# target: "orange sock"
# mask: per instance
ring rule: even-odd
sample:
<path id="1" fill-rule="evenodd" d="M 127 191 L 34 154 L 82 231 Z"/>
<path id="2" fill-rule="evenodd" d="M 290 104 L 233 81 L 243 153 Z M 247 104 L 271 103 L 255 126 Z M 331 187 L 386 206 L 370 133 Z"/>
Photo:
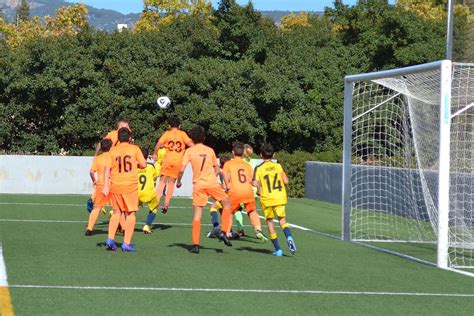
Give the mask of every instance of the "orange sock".
<path id="1" fill-rule="evenodd" d="M 261 231 L 261 224 L 259 216 L 257 212 L 255 211 L 252 212 L 248 214 L 248 215 L 250 219 L 251 223 L 253 226 L 255 230 Z"/>
<path id="2" fill-rule="evenodd" d="M 229 218 L 229 222 L 227 230 L 225 231 L 227 235 L 228 237 L 232 228 L 233 222 L 232 215 L 234 214 L 231 214 Z"/>
<path id="3" fill-rule="evenodd" d="M 193 245 L 199 245 L 200 237 L 201 225 L 201 221 L 195 220 L 193 220 L 192 225 L 192 239 Z"/>
<path id="4" fill-rule="evenodd" d="M 121 212 L 119 211 L 114 211 L 114 212 L 110 219 L 108 233 L 108 238 L 114 240 L 115 238 L 115 234 L 119 224 L 121 216 Z"/>
<path id="5" fill-rule="evenodd" d="M 226 208 L 224 208 L 221 215 L 222 219 L 222 226 L 221 231 L 228 232 L 230 232 L 231 226 L 230 227 L 232 213 L 231 215 L 230 209 Z"/>
<path id="6" fill-rule="evenodd" d="M 170 182 L 172 181 L 168 182 L 166 193 L 165 202 L 165 204 L 169 204 L 173 194 L 175 186 L 175 182 Z"/>
<path id="7" fill-rule="evenodd" d="M 136 222 L 136 219 L 135 212 L 129 212 L 126 219 L 125 227 L 124 242 L 128 244 L 130 244 L 133 236 Z"/>
<path id="8" fill-rule="evenodd" d="M 100 212 L 100 208 L 94 208 L 91 212 L 89 218 L 87 229 L 88 230 L 92 231 L 97 220 Z"/>

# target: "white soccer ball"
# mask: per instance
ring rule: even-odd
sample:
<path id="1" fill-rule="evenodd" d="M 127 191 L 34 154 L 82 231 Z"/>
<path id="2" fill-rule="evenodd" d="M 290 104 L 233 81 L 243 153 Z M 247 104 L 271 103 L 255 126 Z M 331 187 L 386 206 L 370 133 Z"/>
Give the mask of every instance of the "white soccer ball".
<path id="1" fill-rule="evenodd" d="M 162 109 L 167 109 L 171 104 L 171 100 L 166 96 L 162 96 L 158 98 L 157 101 L 158 106 Z"/>

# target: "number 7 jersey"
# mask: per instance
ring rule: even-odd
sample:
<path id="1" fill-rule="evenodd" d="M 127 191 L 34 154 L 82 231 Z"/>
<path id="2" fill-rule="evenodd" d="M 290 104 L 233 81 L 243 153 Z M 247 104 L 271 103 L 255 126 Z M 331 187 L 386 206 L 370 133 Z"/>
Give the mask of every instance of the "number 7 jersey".
<path id="1" fill-rule="evenodd" d="M 267 207 L 270 206 L 287 205 L 287 196 L 286 189 L 284 184 L 282 175 L 283 173 L 283 169 L 281 165 L 277 163 L 270 161 L 266 161 L 256 167 L 254 171 L 254 179 L 260 182 L 261 186 L 260 197 L 261 203 Z"/>

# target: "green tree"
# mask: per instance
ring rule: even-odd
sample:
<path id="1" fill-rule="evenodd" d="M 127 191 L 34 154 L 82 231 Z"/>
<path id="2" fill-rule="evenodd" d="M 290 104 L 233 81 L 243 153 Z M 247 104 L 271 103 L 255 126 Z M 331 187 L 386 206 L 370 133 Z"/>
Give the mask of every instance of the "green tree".
<path id="1" fill-rule="evenodd" d="M 29 1 L 27 0 L 22 0 L 16 11 L 15 18 L 15 23 L 18 25 L 20 21 L 25 21 L 29 20 L 30 16 L 30 10 Z"/>

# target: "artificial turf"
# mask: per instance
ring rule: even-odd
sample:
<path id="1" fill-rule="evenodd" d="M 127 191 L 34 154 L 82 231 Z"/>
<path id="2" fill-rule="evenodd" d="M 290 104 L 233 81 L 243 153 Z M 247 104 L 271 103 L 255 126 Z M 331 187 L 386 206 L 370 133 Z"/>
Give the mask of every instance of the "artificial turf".
<path id="1" fill-rule="evenodd" d="M 353 315 L 382 314 L 471 315 L 474 308 L 474 297 L 444 297 L 382 294 L 382 292 L 399 293 L 413 293 L 474 294 L 474 278 L 436 268 L 301 229 L 292 229 L 298 249 L 296 256 L 289 256 L 281 230 L 277 231 L 286 256 L 282 258 L 272 257 L 272 243 L 260 243 L 254 236 L 251 227 L 246 227 L 247 237 L 233 242 L 232 249 L 213 239 L 204 238 L 211 226 L 203 226 L 201 239 L 202 249 L 199 255 L 190 254 L 192 212 L 190 199 L 174 199 L 168 214 L 157 216 L 153 235 L 144 235 L 140 231 L 143 224 L 138 224 L 134 240 L 138 253 L 108 252 L 102 245 L 106 237 L 106 224 L 97 224 L 95 236 L 87 237 L 83 235 L 87 218 L 84 196 L 40 196 L 0 195 L 0 234 L 14 308 L 17 315 L 45 314 L 52 315 L 113 314 L 117 315 L 130 314 L 140 315 L 151 314 L 261 314 L 265 315 L 294 314 L 348 314 Z M 303 199 L 290 199 L 287 210 L 289 222 L 335 236 L 340 236 L 340 208 L 335 205 Z M 434 254 L 432 248 L 400 245 L 402 249 L 428 257 Z M 145 220 L 147 210 L 142 208 L 137 215 L 140 222 Z M 209 225 L 210 219 L 205 211 L 202 223 Z M 296 292 L 276 293 L 272 290 L 291 290 Z M 45 286 L 67 286 L 72 288 L 45 288 Z M 218 289 L 244 290 L 241 292 L 230 292 Z M 16 287 L 24 285 L 40 286 L 36 288 Z M 107 216 L 100 216 L 99 222 L 107 220 Z M 116 241 L 121 242 L 123 237 L 119 234 Z M 309 293 L 301 291 L 322 291 Z"/>

